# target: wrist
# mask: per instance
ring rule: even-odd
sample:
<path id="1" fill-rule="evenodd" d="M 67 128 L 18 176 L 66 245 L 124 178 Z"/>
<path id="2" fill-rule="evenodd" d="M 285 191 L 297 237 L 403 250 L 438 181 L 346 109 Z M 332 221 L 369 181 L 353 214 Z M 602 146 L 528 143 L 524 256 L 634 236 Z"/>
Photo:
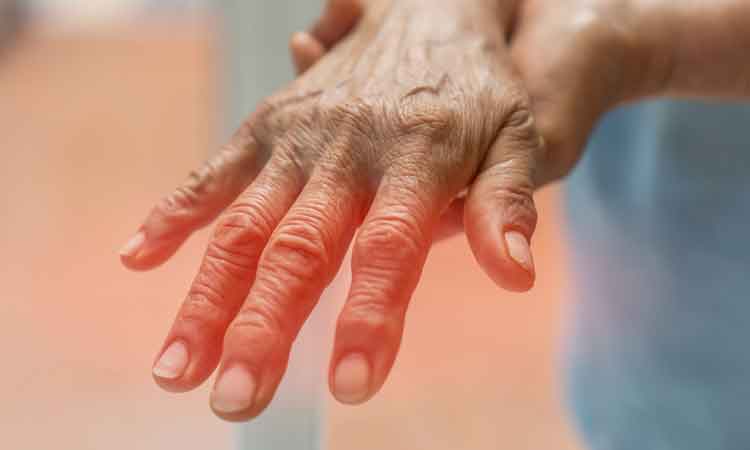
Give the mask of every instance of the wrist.
<path id="1" fill-rule="evenodd" d="M 639 99 L 666 95 L 671 91 L 675 72 L 678 64 L 678 51 L 677 44 L 681 39 L 681 33 L 680 20 L 676 18 L 674 9 L 671 0 L 628 0 L 634 29 L 638 36 L 637 55 L 637 68 L 640 73 L 637 77 L 636 88 L 633 93 L 633 99 Z"/>
<path id="2" fill-rule="evenodd" d="M 750 2 L 743 0 L 698 0 L 687 2 L 668 0 L 629 0 L 636 4 L 648 44 L 652 71 L 651 81 L 652 95 L 662 95 L 696 97 L 744 98 L 750 95 L 750 61 L 747 57 L 747 50 L 750 46 Z"/>
<path id="3" fill-rule="evenodd" d="M 403 23 L 403 19 L 417 20 L 421 23 L 431 25 L 429 32 L 440 32 L 444 35 L 456 34 L 456 32 L 480 32 L 492 35 L 496 35 L 503 40 L 510 27 L 517 8 L 521 0 L 370 0 L 365 2 L 365 12 L 363 18 L 363 26 L 372 29 L 378 29 L 388 22 L 397 21 Z"/>

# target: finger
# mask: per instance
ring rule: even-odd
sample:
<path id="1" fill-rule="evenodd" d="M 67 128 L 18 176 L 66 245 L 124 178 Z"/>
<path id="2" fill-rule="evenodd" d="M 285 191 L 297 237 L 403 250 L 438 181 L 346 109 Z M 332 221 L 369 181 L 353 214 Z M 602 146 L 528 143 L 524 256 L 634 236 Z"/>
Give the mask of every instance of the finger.
<path id="1" fill-rule="evenodd" d="M 437 182 L 417 181 L 417 177 L 385 177 L 368 215 L 357 236 L 352 255 L 352 283 L 347 301 L 339 317 L 329 375 L 329 382 L 332 393 L 341 402 L 349 404 L 361 403 L 372 397 L 382 386 L 393 365 L 400 345 L 407 306 L 419 280 L 432 240 L 432 232 L 439 220 L 440 212 L 450 199 L 441 195 L 443 188 Z"/>
<path id="2" fill-rule="evenodd" d="M 534 175 L 536 162 L 541 156 L 543 145 L 536 131 L 531 114 L 524 111 L 516 114 L 511 118 L 492 147 L 467 197 L 465 209 L 465 229 L 472 250 L 478 262 L 497 284 L 509 290 L 526 291 L 534 284 L 535 272 L 530 246 L 531 238 L 535 228 L 537 217 L 533 199 L 534 190 L 536 185 Z"/>
<path id="3" fill-rule="evenodd" d="M 293 34 L 290 40 L 290 51 L 298 74 L 304 73 L 318 61 L 330 49 L 346 36 L 362 17 L 363 13 L 363 6 L 360 0 L 329 0 L 323 13 L 319 19 L 313 26 L 309 32 L 300 32 Z"/>
<path id="4" fill-rule="evenodd" d="M 305 32 L 298 32 L 293 34 L 290 40 L 290 50 L 294 64 L 298 74 L 302 74 L 315 64 L 319 59 L 323 57 L 326 51 L 325 47 L 309 33 Z"/>
<path id="5" fill-rule="evenodd" d="M 274 229 L 297 197 L 303 185 L 302 175 L 278 157 L 271 160 L 255 182 L 227 211 L 219 221 L 198 273 L 167 337 L 153 370 L 154 376 L 158 384 L 169 391 L 184 391 L 194 388 L 203 382 L 214 370 L 220 358 L 223 338 L 227 328 L 245 299 L 254 279 L 259 258 Z"/>
<path id="6" fill-rule="evenodd" d="M 345 186 L 335 177 L 319 175 L 313 178 L 273 235 L 260 260 L 255 281 L 247 300 L 228 330 L 224 342 L 224 353 L 216 384 L 211 396 L 211 405 L 216 414 L 228 420 L 246 420 L 260 414 L 270 402 L 285 371 L 292 343 L 325 287 L 332 281 L 343 259 L 360 217 L 360 203 L 352 186 Z"/>
<path id="7" fill-rule="evenodd" d="M 155 206 L 136 234 L 120 251 L 121 260 L 124 265 L 133 270 L 146 270 L 154 268 L 169 259 L 192 233 L 212 222 L 253 180 L 264 163 L 265 158 L 260 153 L 253 139 L 246 130 L 237 133 L 230 144 L 198 170 L 192 173 L 187 181 Z"/>
<path id="8" fill-rule="evenodd" d="M 364 10 L 362 0 L 328 0 L 323 13 L 319 19 L 310 30 L 310 34 L 322 44 L 326 49 L 330 49 L 346 36 L 362 17 Z"/>

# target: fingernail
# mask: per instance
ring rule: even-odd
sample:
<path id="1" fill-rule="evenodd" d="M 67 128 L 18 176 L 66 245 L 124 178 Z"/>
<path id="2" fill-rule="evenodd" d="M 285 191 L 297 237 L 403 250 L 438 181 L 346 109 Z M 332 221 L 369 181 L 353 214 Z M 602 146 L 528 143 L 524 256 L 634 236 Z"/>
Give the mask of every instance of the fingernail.
<path id="1" fill-rule="evenodd" d="M 221 413 L 232 414 L 248 410 L 252 406 L 255 394 L 256 387 L 256 383 L 252 375 L 241 366 L 234 366 L 225 371 L 218 380 L 211 395 L 211 403 L 214 410 Z"/>
<path id="2" fill-rule="evenodd" d="M 182 376 L 188 364 L 188 351 L 186 345 L 181 341 L 175 341 L 166 349 L 154 367 L 152 371 L 154 375 L 160 378 L 172 380 Z"/>
<path id="3" fill-rule="evenodd" d="M 508 252 L 511 258 L 529 272 L 534 272 L 534 267 L 533 258 L 530 249 L 529 243 L 526 237 L 522 234 L 516 231 L 510 231 L 505 233 L 505 238 Z"/>
<path id="4" fill-rule="evenodd" d="M 347 356 L 340 361 L 334 372 L 334 383 L 333 381 L 334 394 L 338 400 L 344 403 L 352 404 L 361 402 L 365 400 L 369 392 L 370 380 L 370 366 L 365 356 L 359 353 L 355 353 Z"/>
<path id="5" fill-rule="evenodd" d="M 123 246 L 119 252 L 121 256 L 130 257 L 135 256 L 139 251 L 145 241 L 145 234 L 141 231 L 140 231 L 135 235 Z"/>

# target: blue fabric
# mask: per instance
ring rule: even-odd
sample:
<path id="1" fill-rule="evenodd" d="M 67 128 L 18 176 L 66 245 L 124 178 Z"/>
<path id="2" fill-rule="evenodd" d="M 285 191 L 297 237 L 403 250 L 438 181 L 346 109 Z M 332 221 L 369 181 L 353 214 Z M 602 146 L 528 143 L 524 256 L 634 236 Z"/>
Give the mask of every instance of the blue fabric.
<path id="1" fill-rule="evenodd" d="M 750 207 L 750 105 L 662 101 L 630 107 L 612 113 L 598 129 L 583 160 L 567 184 L 567 215 L 578 299 L 571 310 L 569 340 L 563 357 L 569 402 L 583 436 L 592 450 L 750 450 Z"/>

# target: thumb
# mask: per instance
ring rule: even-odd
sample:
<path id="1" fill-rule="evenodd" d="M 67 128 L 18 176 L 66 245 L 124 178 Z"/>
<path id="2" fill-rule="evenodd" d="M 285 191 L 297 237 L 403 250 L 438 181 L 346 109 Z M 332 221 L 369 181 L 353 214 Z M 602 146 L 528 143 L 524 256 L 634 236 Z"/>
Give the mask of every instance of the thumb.
<path id="1" fill-rule="evenodd" d="M 322 44 L 327 49 L 329 49 L 338 43 L 341 39 L 345 37 L 358 22 L 363 14 L 363 7 L 362 0 L 328 0 L 323 13 L 319 19 L 310 30 L 310 34 Z"/>
<path id="2" fill-rule="evenodd" d="M 498 286 L 514 291 L 527 291 L 532 287 L 535 279 L 535 269 L 530 244 L 537 220 L 533 194 L 536 187 L 535 176 L 536 163 L 542 154 L 543 143 L 536 130 L 531 112 L 522 110 L 513 115 L 490 150 L 466 200 L 464 218 L 465 229 L 470 246 L 478 262 Z"/>
<path id="3" fill-rule="evenodd" d="M 320 42 L 309 33 L 305 32 L 298 32 L 293 34 L 290 40 L 289 47 L 293 62 L 298 75 L 304 73 L 311 67 L 321 58 L 325 55 L 326 50 Z"/>
<path id="4" fill-rule="evenodd" d="M 304 73 L 318 61 L 331 48 L 347 35 L 359 21 L 363 13 L 363 8 L 361 0 L 329 0 L 321 16 L 308 32 L 299 32 L 292 35 L 289 45 L 292 59 L 298 74 Z"/>

